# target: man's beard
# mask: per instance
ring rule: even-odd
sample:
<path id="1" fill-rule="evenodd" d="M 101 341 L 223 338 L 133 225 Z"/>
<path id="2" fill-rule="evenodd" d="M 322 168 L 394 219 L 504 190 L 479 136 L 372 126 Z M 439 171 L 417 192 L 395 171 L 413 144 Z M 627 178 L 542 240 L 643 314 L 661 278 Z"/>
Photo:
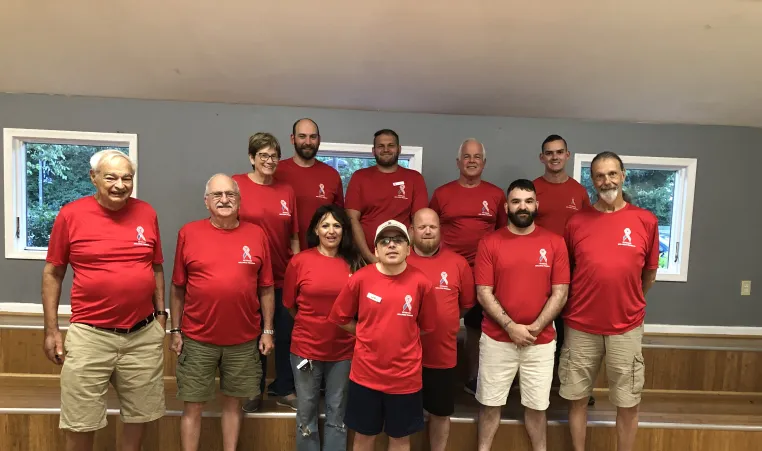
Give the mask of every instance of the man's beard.
<path id="1" fill-rule="evenodd" d="M 619 190 L 620 188 L 616 187 L 611 189 L 603 189 L 599 191 L 598 196 L 607 203 L 610 204 L 614 203 L 618 196 Z"/>
<path id="2" fill-rule="evenodd" d="M 509 211 L 507 214 L 509 221 L 514 225 L 519 228 L 526 228 L 532 225 L 537 212 L 536 210 L 532 212 L 528 210 L 519 210 L 514 213 Z M 524 217 L 520 217 L 519 214 L 525 214 L 529 216 Z"/>
<path id="3" fill-rule="evenodd" d="M 438 248 L 440 243 L 434 239 L 423 239 L 415 243 L 415 246 L 421 251 L 427 254 L 433 252 Z"/>
<path id="4" fill-rule="evenodd" d="M 381 161 L 379 156 L 375 156 L 375 159 L 378 166 L 386 167 L 390 167 L 396 165 L 398 162 L 399 157 L 399 153 L 397 153 L 396 155 L 395 153 L 393 160 L 390 162 L 385 162 Z"/>
<path id="5" fill-rule="evenodd" d="M 295 145 L 294 147 L 295 151 L 301 158 L 305 160 L 309 160 L 314 159 L 316 155 L 318 150 L 318 146 L 304 145 L 299 146 Z"/>

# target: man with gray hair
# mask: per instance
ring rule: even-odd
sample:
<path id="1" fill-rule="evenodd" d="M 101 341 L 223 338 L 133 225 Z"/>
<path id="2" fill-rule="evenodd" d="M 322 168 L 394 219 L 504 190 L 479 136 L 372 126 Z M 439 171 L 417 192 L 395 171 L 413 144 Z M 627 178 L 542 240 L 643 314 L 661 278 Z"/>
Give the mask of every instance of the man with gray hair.
<path id="1" fill-rule="evenodd" d="M 498 187 L 481 179 L 486 162 L 486 152 L 483 144 L 473 138 L 468 138 L 459 146 L 456 163 L 460 173 L 459 178 L 436 189 L 429 205 L 439 216 L 441 223 L 441 240 L 444 247 L 456 252 L 465 258 L 473 270 L 478 242 L 482 237 L 507 225 L 506 198 L 502 190 Z M 482 307 L 478 303 L 463 317 L 467 332 L 466 343 L 469 380 L 464 388 L 469 394 L 476 394 L 476 379 L 479 363 L 479 344 L 483 314 Z"/>
<path id="2" fill-rule="evenodd" d="M 170 294 L 172 349 L 178 356 L 176 373 L 179 399 L 185 401 L 181 425 L 181 442 L 184 450 L 197 450 L 199 445 L 202 412 L 206 402 L 215 399 L 215 377 L 219 368 L 222 396 L 222 438 L 224 451 L 234 451 L 237 447 L 242 415 L 241 407 L 245 400 L 259 395 L 262 370 L 259 354 L 269 355 L 273 348 L 274 282 L 267 238 L 261 226 L 238 220 L 240 192 L 237 183 L 226 174 L 216 174 L 207 183 L 204 198 L 211 217 L 185 224 L 179 231 Z M 263 316 L 264 332 L 260 328 L 260 308 Z"/>
<path id="3" fill-rule="evenodd" d="M 123 427 L 120 450 L 139 451 L 145 424 L 163 416 L 165 411 L 163 373 L 163 345 L 167 313 L 164 306 L 164 288 L 163 257 L 157 215 L 148 203 L 131 197 L 136 166 L 124 153 L 112 148 L 96 153 L 91 159 L 90 178 L 96 189 L 95 194 L 72 202 L 62 207 L 53 225 L 42 280 L 42 297 L 45 326 L 44 352 L 52 362 L 61 366 L 61 409 L 59 427 L 67 431 L 67 451 L 92 451 L 95 431 L 106 426 L 106 394 L 110 381 L 119 397 Z M 74 272 L 71 296 L 71 321 L 64 346 L 57 316 L 63 280 L 68 264 Z"/>

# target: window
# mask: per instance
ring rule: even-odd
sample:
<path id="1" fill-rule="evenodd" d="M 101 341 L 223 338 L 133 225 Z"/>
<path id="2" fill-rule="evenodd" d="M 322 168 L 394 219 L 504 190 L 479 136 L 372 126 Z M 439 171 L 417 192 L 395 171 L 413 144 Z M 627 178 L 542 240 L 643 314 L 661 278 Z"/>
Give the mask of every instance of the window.
<path id="1" fill-rule="evenodd" d="M 350 179 L 352 175 L 356 170 L 376 165 L 375 159 L 372 153 L 372 145 L 366 144 L 321 143 L 319 152 L 317 159 L 336 169 L 339 173 L 341 177 L 345 194 Z M 400 166 L 422 172 L 422 157 L 423 149 L 419 147 L 402 146 L 401 152 L 398 162 Z"/>
<path id="2" fill-rule="evenodd" d="M 660 260 L 657 281 L 687 281 L 693 204 L 697 160 L 690 158 L 674 158 L 623 156 L 619 155 L 625 165 L 626 175 L 624 190 L 631 198 L 631 203 L 654 213 L 658 219 Z M 595 155 L 578 153 L 575 157 L 574 178 L 586 187 L 593 203 L 597 197 L 590 174 L 590 163 Z"/>
<path id="3" fill-rule="evenodd" d="M 128 134 L 16 129 L 4 129 L 5 223 L 5 258 L 24 259 L 45 259 L 50 234 L 55 217 L 62 206 L 71 201 L 94 193 L 94 188 L 89 178 L 90 157 L 98 151 L 109 148 L 118 148 L 137 162 L 137 135 Z"/>

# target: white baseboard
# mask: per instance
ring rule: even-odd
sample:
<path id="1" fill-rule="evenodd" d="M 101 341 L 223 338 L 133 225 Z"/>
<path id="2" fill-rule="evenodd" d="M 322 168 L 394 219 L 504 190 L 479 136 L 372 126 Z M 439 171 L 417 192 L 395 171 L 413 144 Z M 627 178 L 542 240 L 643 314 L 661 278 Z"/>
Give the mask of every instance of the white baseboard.
<path id="1" fill-rule="evenodd" d="M 42 314 L 43 312 L 42 304 L 32 303 L 4 302 L 0 302 L 0 313 L 37 313 Z M 71 305 L 59 305 L 58 311 L 59 315 L 71 315 Z"/>
<path id="2" fill-rule="evenodd" d="M 732 326 L 703 326 L 681 325 L 645 324 L 645 333 L 657 334 L 673 334 L 696 335 L 715 335 L 720 336 L 724 335 L 737 336 L 747 336 L 751 337 L 758 336 L 762 336 L 762 327 Z"/>
<path id="3" fill-rule="evenodd" d="M 645 333 L 649 333 L 685 335 L 714 335 L 718 336 L 729 335 L 737 336 L 762 337 L 762 327 L 730 326 L 706 326 L 651 324 L 645 324 Z M 43 313 L 42 304 L 30 303 L 6 302 L 0 302 L 0 313 Z M 59 315 L 71 315 L 71 310 L 70 305 L 59 305 Z M 461 327 L 463 327 L 463 323 L 461 319 Z"/>

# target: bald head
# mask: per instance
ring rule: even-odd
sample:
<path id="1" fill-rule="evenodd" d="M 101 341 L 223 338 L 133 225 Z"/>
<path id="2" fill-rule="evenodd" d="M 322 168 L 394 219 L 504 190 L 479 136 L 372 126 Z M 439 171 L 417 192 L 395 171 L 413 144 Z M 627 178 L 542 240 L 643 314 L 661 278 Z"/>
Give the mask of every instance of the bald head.
<path id="1" fill-rule="evenodd" d="M 415 251 L 420 255 L 425 256 L 431 256 L 438 250 L 440 242 L 440 221 L 437 213 L 433 210 L 429 208 L 424 208 L 417 211 L 414 215 L 411 227 L 411 234 Z"/>

